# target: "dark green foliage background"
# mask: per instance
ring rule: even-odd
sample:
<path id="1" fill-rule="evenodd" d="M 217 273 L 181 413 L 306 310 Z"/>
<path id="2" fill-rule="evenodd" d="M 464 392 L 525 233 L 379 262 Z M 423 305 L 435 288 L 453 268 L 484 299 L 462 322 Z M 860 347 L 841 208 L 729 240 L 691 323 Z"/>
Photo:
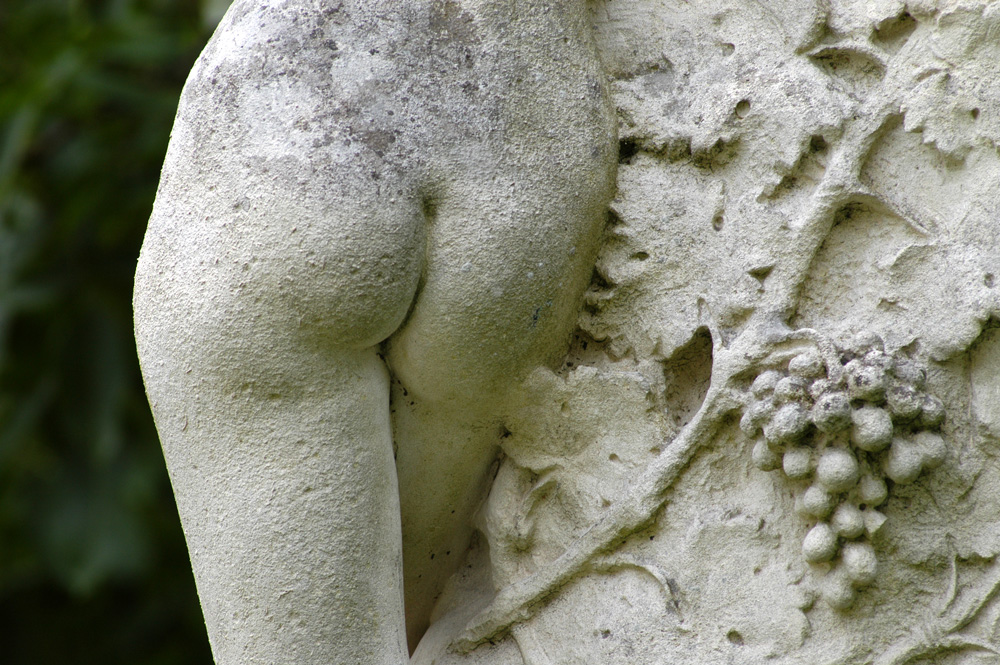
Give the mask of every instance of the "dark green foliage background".
<path id="1" fill-rule="evenodd" d="M 211 660 L 174 504 L 140 379 L 132 336 L 130 297 L 135 262 L 151 206 L 181 84 L 212 29 L 200 0 L 0 0 L 0 661 L 6 665 L 51 663 L 208 664 Z"/>

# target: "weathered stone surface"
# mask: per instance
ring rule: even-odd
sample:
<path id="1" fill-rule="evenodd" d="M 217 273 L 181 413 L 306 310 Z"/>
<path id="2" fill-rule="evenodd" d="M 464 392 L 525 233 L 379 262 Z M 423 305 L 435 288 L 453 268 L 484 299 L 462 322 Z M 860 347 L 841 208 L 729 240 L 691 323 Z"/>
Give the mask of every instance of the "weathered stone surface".
<path id="1" fill-rule="evenodd" d="M 197 67 L 185 92 L 136 284 L 139 347 L 218 662 L 403 662 L 399 553 L 405 556 L 408 631 L 420 665 L 589 663 L 978 664 L 997 660 L 1000 575 L 1000 340 L 996 333 L 1000 256 L 1000 5 L 994 2 L 597 0 L 592 2 L 236 3 Z M 604 225 L 613 165 L 614 108 L 620 144 L 616 194 Z M 396 445 L 400 492 L 394 493 L 390 440 Z"/>
<path id="2" fill-rule="evenodd" d="M 216 658 L 221 663 L 399 663 L 403 658 L 400 559 L 405 547 L 409 639 L 419 639 L 444 580 L 460 564 L 471 534 L 471 513 L 486 490 L 499 439 L 499 405 L 507 391 L 532 369 L 562 356 L 590 273 L 613 190 L 616 147 L 613 112 L 581 2 L 315 2 L 308 0 L 236 1 L 195 67 L 185 87 L 136 279 L 136 331 L 144 373 L 175 489 Z M 393 437 L 399 462 L 399 493 L 393 462 Z M 388 364 L 395 382 L 391 415 Z"/>

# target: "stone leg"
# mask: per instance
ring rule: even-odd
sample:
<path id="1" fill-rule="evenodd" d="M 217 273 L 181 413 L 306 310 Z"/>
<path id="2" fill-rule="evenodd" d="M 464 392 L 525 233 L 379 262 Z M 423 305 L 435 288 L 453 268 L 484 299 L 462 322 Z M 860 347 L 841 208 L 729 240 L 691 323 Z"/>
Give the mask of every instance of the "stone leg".
<path id="1" fill-rule="evenodd" d="M 397 463 L 400 490 L 404 562 L 405 598 L 408 640 L 411 650 L 415 649 L 433 617 L 432 613 L 448 578 L 464 561 L 473 530 L 473 516 L 488 492 L 492 479 L 490 475 L 491 465 L 497 457 L 500 428 L 498 421 L 485 418 L 478 422 L 470 420 L 467 414 L 435 412 L 417 401 L 397 382 L 393 387 L 392 405 L 394 434 L 397 441 Z"/>
<path id="2" fill-rule="evenodd" d="M 419 209 L 415 203 L 368 200 L 359 188 L 356 208 L 340 199 L 337 207 L 310 204 L 309 198 L 262 187 L 265 195 L 259 214 L 253 205 L 232 234 L 217 242 L 211 212 L 196 213 L 188 226 L 162 206 L 154 216 L 136 275 L 135 312 L 139 356 L 186 536 L 213 652 L 219 665 L 398 665 L 408 660 L 404 629 L 401 528 L 389 404 L 389 374 L 375 347 L 404 318 L 419 275 Z M 275 230 L 266 242 L 239 243 L 248 228 Z"/>
<path id="3" fill-rule="evenodd" d="M 213 650 L 219 665 L 288 663 L 326 665 L 331 663 L 397 665 L 408 660 L 404 645 L 399 510 L 388 413 L 388 378 L 383 364 L 372 349 L 331 354 L 305 360 L 324 364 L 327 376 L 304 389 L 278 392 L 252 385 L 230 392 L 190 386 L 197 399 L 176 408 L 188 415 L 187 429 L 160 426 L 185 528 Z"/>

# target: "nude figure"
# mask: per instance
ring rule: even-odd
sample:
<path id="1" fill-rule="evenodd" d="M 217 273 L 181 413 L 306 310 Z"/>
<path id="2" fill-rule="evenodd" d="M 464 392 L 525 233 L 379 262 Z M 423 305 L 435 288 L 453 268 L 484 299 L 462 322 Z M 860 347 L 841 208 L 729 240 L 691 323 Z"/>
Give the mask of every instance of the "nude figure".
<path id="1" fill-rule="evenodd" d="M 173 484 L 215 659 L 220 665 L 404 663 L 428 625 L 435 600 L 469 544 L 471 514 L 486 490 L 499 436 L 504 395 L 535 366 L 554 363 L 563 354 L 592 265 L 615 180 L 616 144 L 613 114 L 589 33 L 584 0 L 236 0 L 192 72 L 184 90 L 136 276 L 134 322 L 144 377 Z"/>

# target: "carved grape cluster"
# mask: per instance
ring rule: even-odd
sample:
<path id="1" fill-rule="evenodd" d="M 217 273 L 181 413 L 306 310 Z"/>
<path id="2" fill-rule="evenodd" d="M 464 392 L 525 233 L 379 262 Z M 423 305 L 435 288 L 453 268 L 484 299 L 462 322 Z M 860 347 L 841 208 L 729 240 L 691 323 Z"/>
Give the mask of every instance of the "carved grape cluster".
<path id="1" fill-rule="evenodd" d="M 875 581 L 878 563 L 871 539 L 887 518 L 875 509 L 888 499 L 887 479 L 896 484 L 912 483 L 924 469 L 934 469 L 944 461 L 949 450 L 937 430 L 944 420 L 943 402 L 925 391 L 926 368 L 900 352 L 886 353 L 880 336 L 863 332 L 835 350 L 835 357 L 826 359 L 815 347 L 794 356 L 786 365 L 759 373 L 750 387 L 750 400 L 740 422 L 741 430 L 754 441 L 752 463 L 763 471 L 779 471 L 804 488 L 795 500 L 798 513 L 815 523 L 802 541 L 802 551 L 806 561 L 829 569 L 822 589 L 823 598 L 835 609 L 849 609 L 858 591 Z"/>

